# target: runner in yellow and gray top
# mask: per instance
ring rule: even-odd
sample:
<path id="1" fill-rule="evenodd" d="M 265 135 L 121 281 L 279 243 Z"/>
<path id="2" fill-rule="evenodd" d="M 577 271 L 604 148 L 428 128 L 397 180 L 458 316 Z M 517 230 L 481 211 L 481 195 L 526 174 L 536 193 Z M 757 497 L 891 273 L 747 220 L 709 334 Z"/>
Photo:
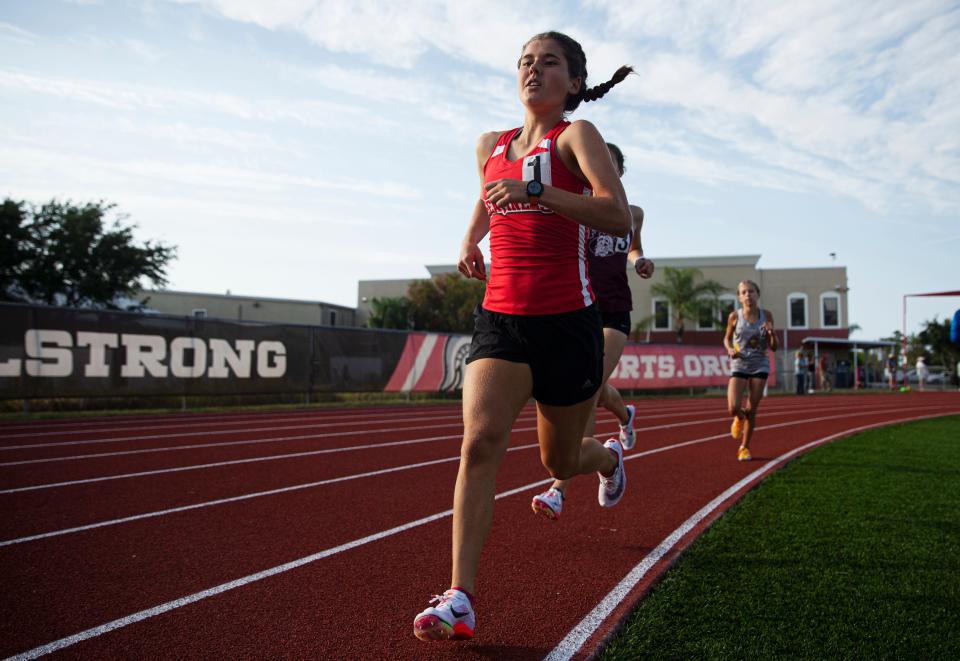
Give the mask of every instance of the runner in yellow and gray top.
<path id="1" fill-rule="evenodd" d="M 778 344 L 770 311 L 758 308 L 759 286 L 751 280 L 744 280 L 738 284 L 737 293 L 741 308 L 731 312 L 728 318 L 724 340 L 724 345 L 731 360 L 732 373 L 728 386 L 728 412 L 733 418 L 731 433 L 734 438 L 740 441 L 737 458 L 741 461 L 751 460 L 749 445 L 755 426 L 756 411 L 762 398 L 770 368 L 767 350 L 777 350 Z M 744 406 L 744 394 L 749 394 L 748 403 Z"/>

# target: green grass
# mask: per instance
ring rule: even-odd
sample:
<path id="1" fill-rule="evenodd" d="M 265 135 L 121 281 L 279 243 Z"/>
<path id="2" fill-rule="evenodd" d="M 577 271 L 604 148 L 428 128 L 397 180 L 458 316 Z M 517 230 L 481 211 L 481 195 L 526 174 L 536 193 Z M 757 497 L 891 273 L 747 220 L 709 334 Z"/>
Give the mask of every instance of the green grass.
<path id="1" fill-rule="evenodd" d="M 608 644 L 600 659 L 960 659 L 960 415 L 875 430 L 819 448 L 793 462 L 749 493 L 693 544 L 633 614 L 619 636 Z"/>

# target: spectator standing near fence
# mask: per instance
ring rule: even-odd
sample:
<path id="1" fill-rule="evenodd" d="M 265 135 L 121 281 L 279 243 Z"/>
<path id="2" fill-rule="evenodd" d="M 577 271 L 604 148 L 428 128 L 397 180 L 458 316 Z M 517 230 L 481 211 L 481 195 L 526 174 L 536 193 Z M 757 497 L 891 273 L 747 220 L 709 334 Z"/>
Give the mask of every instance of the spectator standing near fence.
<path id="1" fill-rule="evenodd" d="M 521 127 L 482 134 L 476 152 L 482 188 L 461 246 L 458 268 L 463 275 L 488 281 L 484 300 L 475 313 L 475 327 L 463 385 L 464 434 L 453 505 L 451 587 L 414 618 L 414 634 L 423 641 L 473 637 L 475 625 L 474 595 L 481 554 L 492 523 L 497 472 L 508 447 L 513 424 L 531 396 L 536 402 L 538 440 L 542 465 L 558 480 L 596 472 L 600 474 L 599 497 L 607 507 L 619 502 L 626 485 L 621 442 L 616 437 L 604 443 L 582 436 L 603 382 L 603 338 L 600 317 L 587 273 L 585 254 L 587 234 L 591 228 L 624 238 L 630 230 L 631 218 L 622 184 L 603 138 L 593 124 L 581 120 L 571 123 L 564 118 L 584 101 L 598 100 L 632 71 L 622 66 L 610 81 L 588 89 L 585 56 L 580 44 L 565 34 L 550 32 L 536 35 L 523 46 L 518 62 L 517 90 L 526 113 Z M 479 243 L 489 232 L 491 257 L 489 280 Z M 443 554 L 425 547 L 419 563 L 431 565 Z"/>
<path id="2" fill-rule="evenodd" d="M 818 365 L 819 381 L 819 387 L 821 391 L 830 393 L 832 390 L 832 375 L 829 362 L 827 358 L 826 354 L 820 354 Z"/>
<path id="3" fill-rule="evenodd" d="M 896 390 L 896 380 L 897 362 L 895 353 L 891 352 L 887 358 L 886 367 L 888 378 L 889 390 Z"/>
<path id="4" fill-rule="evenodd" d="M 917 359 L 916 364 L 916 369 L 918 381 L 918 387 L 920 391 L 925 391 L 925 383 L 929 375 L 929 371 L 924 356 L 920 355 Z"/>
<path id="5" fill-rule="evenodd" d="M 797 395 L 806 395 L 805 382 L 807 367 L 806 358 L 802 350 L 798 350 L 795 354 L 794 366 L 795 382 L 795 390 Z"/>

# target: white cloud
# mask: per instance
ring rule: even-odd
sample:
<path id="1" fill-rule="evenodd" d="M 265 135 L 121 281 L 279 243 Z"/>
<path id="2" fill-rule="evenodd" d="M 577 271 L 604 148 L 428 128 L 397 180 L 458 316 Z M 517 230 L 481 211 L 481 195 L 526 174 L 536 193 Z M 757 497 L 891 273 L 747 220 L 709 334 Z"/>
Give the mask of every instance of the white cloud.
<path id="1" fill-rule="evenodd" d="M 0 40 L 4 40 L 22 43 L 31 43 L 40 38 L 34 33 L 9 23 L 0 22 Z"/>
<path id="2" fill-rule="evenodd" d="M 203 162 L 182 162 L 155 160 L 125 160 L 105 159 L 26 147 L 7 146 L 0 158 L 0 172 L 6 182 L 32 187 L 52 176 L 59 181 L 67 181 L 91 190 L 103 191 L 125 188 L 150 190 L 171 187 L 175 190 L 223 190 L 242 191 L 246 194 L 261 194 L 298 191 L 324 191 L 401 201 L 416 201 L 422 194 L 403 183 L 386 180 L 375 181 L 347 176 L 311 176 Z"/>
<path id="3" fill-rule="evenodd" d="M 335 126 L 339 124 L 350 124 L 362 119 L 371 128 L 394 125 L 390 119 L 371 113 L 360 105 L 306 99 L 293 101 L 247 97 L 219 92 L 145 85 L 137 83 L 116 83 L 85 79 L 38 75 L 21 71 L 0 69 L 0 88 L 44 94 L 121 111 L 148 110 L 153 111 L 187 109 L 214 112 L 247 120 L 270 122 L 290 121 L 307 126 Z"/>

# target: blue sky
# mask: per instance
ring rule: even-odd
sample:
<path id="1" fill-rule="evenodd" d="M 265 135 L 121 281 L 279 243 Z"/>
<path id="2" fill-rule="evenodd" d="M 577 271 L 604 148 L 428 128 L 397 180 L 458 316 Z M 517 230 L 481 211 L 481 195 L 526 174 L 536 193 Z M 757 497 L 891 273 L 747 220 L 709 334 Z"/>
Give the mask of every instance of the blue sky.
<path id="1" fill-rule="evenodd" d="M 873 339 L 900 327 L 901 295 L 960 287 L 960 3 L 927 1 L 663 2 L 597 0 L 527 4 L 494 0 L 480 2 L 257 0 L 33 0 L 0 2 L 0 194 L 30 201 L 104 199 L 115 203 L 138 227 L 138 239 L 160 239 L 180 248 L 169 274 L 172 289 L 320 300 L 355 306 L 358 280 L 423 277 L 425 264 L 453 263 L 479 186 L 472 153 L 481 132 L 517 126 L 524 116 L 515 91 L 515 63 L 525 39 L 548 28 L 569 33 L 584 45 L 592 85 L 604 81 L 622 63 L 632 64 L 638 72 L 598 103 L 584 104 L 572 117 L 591 120 L 627 154 L 627 196 L 645 209 L 644 246 L 653 258 L 762 253 L 761 268 L 843 265 L 849 270 L 850 321 L 864 327 L 856 336 Z M 960 303 L 954 298 L 910 301 L 909 329 L 934 316 L 949 317 Z"/>

